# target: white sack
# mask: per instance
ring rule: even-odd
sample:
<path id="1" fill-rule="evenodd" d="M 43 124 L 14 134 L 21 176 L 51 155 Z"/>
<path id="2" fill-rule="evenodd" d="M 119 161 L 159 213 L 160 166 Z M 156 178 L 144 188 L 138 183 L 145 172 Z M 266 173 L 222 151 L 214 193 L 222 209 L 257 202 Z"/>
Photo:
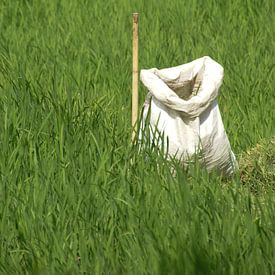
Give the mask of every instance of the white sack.
<path id="1" fill-rule="evenodd" d="M 174 67 L 159 70 L 155 68 L 146 70 L 141 70 L 140 76 L 143 83 L 149 92 L 144 105 L 143 121 L 143 125 L 148 114 L 150 102 L 151 102 L 150 116 L 149 120 L 151 131 L 151 140 L 155 129 L 164 136 L 164 142 L 168 137 L 169 142 L 162 145 L 167 149 L 170 156 L 174 156 L 182 161 L 186 160 L 200 150 L 203 157 L 203 162 L 208 170 L 216 169 L 227 175 L 231 175 L 237 166 L 237 164 L 225 131 L 219 109 L 217 101 L 218 92 L 223 80 L 223 67 L 219 64 L 209 57 L 205 56 L 189 63 Z"/>

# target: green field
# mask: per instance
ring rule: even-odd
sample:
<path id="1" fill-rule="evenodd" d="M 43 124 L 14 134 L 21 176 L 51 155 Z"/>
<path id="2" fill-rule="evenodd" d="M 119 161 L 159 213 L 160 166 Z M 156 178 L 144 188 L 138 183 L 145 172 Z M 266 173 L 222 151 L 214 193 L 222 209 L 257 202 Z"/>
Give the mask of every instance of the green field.
<path id="1" fill-rule="evenodd" d="M 275 203 L 274 146 L 270 139 L 275 135 L 274 62 L 274 19 L 274 6 L 271 0 L 262 1 L 242 0 L 227 1 L 185 0 L 134 1 L 64 0 L 0 0 L 0 242 L 0 274 L 275 274 Z M 238 160 L 243 157 L 244 172 L 230 180 L 208 173 L 196 163 L 185 172 L 177 162 L 169 164 L 155 148 L 147 146 L 139 153 L 137 147 L 131 145 L 131 112 L 132 14 L 137 10 L 140 14 L 139 68 L 161 68 L 175 66 L 206 55 L 223 65 L 225 75 L 218 99 L 226 131 Z M 244 156 L 246 151 L 261 143 L 265 150 Z M 140 86 L 140 108 L 147 91 Z M 171 176 L 171 164 L 176 172 Z"/>

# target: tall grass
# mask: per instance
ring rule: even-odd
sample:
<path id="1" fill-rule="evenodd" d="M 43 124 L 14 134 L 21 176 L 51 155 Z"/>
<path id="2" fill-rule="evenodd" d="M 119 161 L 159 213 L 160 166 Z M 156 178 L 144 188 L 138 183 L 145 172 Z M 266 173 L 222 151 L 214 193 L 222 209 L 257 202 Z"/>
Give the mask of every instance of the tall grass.
<path id="1" fill-rule="evenodd" d="M 224 123 L 234 151 L 239 154 L 262 138 L 274 136 L 274 119 L 272 43 L 272 1 L 179 1 L 77 1 L 4 1 L 0 2 L 0 147 L 0 272 L 6 274 L 187 274 L 274 274 L 275 250 L 275 210 L 274 193 L 266 192 L 256 196 L 242 186 L 238 176 L 227 182 L 214 174 L 208 174 L 195 163 L 187 172 L 177 163 L 172 163 L 176 172 L 171 175 L 171 165 L 153 148 L 147 148 L 140 152 L 130 144 L 131 66 L 131 12 L 140 11 L 140 68 L 167 67 L 180 64 L 207 54 L 225 66 L 225 78 L 219 99 Z M 141 87 L 141 105 L 146 91 Z"/>

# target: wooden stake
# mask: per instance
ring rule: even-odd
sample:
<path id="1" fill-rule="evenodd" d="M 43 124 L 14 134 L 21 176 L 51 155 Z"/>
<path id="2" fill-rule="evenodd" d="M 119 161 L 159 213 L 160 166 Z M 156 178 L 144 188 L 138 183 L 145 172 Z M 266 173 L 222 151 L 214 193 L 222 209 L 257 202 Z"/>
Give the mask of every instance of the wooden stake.
<path id="1" fill-rule="evenodd" d="M 134 141 L 137 133 L 137 129 L 138 111 L 138 13 L 133 13 L 133 50 L 132 79 L 132 126 L 133 130 L 132 135 L 132 142 Z"/>

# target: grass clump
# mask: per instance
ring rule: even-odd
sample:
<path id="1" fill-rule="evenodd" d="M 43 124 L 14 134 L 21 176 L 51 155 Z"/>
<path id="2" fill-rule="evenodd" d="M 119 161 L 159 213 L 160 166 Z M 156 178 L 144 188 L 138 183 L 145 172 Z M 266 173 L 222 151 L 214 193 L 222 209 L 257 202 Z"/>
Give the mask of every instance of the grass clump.
<path id="1" fill-rule="evenodd" d="M 239 162 L 240 167 L 241 179 L 242 183 L 250 188 L 254 192 L 259 193 L 269 190 L 275 191 L 275 137 L 269 139 L 263 139 L 253 147 L 249 149 L 241 155 Z"/>

